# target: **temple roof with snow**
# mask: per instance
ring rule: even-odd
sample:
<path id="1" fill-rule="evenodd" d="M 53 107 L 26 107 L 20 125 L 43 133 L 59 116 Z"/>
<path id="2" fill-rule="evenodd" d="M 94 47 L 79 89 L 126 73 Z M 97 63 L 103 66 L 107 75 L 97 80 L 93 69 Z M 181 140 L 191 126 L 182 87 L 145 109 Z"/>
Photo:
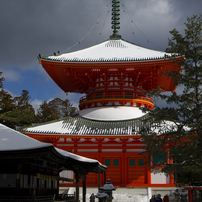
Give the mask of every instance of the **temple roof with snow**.
<path id="1" fill-rule="evenodd" d="M 65 158 L 73 160 L 77 162 L 84 162 L 84 163 L 96 165 L 96 164 L 100 166 L 104 169 L 107 167 L 101 164 L 96 160 L 80 156 L 54 147 L 52 144 L 48 143 L 41 142 L 32 138 L 29 137 L 19 132 L 14 130 L 7 127 L 2 124 L 0 124 L 0 154 L 4 153 L 5 154 L 9 152 L 24 152 L 33 150 L 33 153 L 37 149 L 48 149 L 51 151 L 55 151 L 57 155 L 61 156 L 61 158 Z"/>
<path id="2" fill-rule="evenodd" d="M 142 47 L 132 43 L 126 41 L 122 39 L 116 40 L 111 40 L 111 39 L 96 45 L 80 50 L 73 52 L 61 54 L 57 54 L 53 56 L 39 56 L 43 59 L 64 62 L 100 62 L 129 61 L 134 61 L 155 60 L 159 60 L 167 58 L 172 56 L 172 54 L 161 51 L 154 50 Z"/>
<path id="3" fill-rule="evenodd" d="M 144 120 L 147 118 L 147 115 L 144 116 L 136 119 L 127 120 L 123 121 L 99 121 L 87 119 L 79 115 L 79 113 L 77 113 L 72 116 L 67 117 L 62 120 L 49 123 L 42 124 L 37 126 L 27 128 L 24 132 L 29 133 L 49 134 L 60 135 L 103 135 L 107 136 L 120 135 L 139 135 L 140 130 L 145 126 Z"/>

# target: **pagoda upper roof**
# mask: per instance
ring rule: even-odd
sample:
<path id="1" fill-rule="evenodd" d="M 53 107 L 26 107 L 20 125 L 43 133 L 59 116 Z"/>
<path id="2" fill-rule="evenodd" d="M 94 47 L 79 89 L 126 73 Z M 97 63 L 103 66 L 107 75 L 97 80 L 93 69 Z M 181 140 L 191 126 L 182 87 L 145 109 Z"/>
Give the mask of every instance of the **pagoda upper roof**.
<path id="1" fill-rule="evenodd" d="M 121 39 L 117 40 L 113 40 L 111 39 L 96 45 L 87 48 L 72 52 L 68 53 L 61 54 L 57 54 L 53 56 L 40 56 L 41 59 L 43 59 L 64 62 L 104 62 L 125 61 L 133 61 L 158 60 L 173 56 L 171 55 L 173 54 L 146 48 L 126 41 Z"/>

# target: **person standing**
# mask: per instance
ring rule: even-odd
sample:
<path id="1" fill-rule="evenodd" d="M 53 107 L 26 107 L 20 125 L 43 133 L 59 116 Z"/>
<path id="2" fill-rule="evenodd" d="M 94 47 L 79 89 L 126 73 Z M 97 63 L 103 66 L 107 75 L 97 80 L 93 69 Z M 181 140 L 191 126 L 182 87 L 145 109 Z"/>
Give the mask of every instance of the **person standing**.
<path id="1" fill-rule="evenodd" d="M 155 202 L 162 202 L 161 195 L 159 193 L 155 199 Z"/>
<path id="2" fill-rule="evenodd" d="M 152 199 L 151 197 L 150 202 L 155 202 L 155 195 L 152 195 Z"/>
<path id="3" fill-rule="evenodd" d="M 180 202 L 180 194 L 178 189 L 176 189 L 174 193 L 173 193 L 175 197 L 175 202 Z"/>
<path id="4" fill-rule="evenodd" d="M 163 199 L 163 202 L 169 202 L 169 198 L 168 195 L 165 195 Z"/>
<path id="5" fill-rule="evenodd" d="M 90 202 L 95 202 L 95 196 L 93 192 L 90 197 Z"/>
<path id="6" fill-rule="evenodd" d="M 187 202 L 187 194 L 183 188 L 182 191 L 180 195 L 181 197 L 181 202 Z"/>

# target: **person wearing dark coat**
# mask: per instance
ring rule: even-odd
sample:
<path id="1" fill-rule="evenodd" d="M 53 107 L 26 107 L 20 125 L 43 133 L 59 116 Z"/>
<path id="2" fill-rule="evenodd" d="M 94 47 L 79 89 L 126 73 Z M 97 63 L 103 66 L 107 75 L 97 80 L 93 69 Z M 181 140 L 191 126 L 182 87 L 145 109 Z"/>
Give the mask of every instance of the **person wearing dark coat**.
<path id="1" fill-rule="evenodd" d="M 95 202 L 95 196 L 93 192 L 90 197 L 90 202 Z"/>
<path id="2" fill-rule="evenodd" d="M 155 195 L 152 195 L 152 199 L 151 197 L 150 202 L 155 202 Z"/>
<path id="3" fill-rule="evenodd" d="M 163 199 L 163 202 L 169 202 L 169 198 L 168 195 L 165 195 Z"/>
<path id="4" fill-rule="evenodd" d="M 162 202 L 161 195 L 159 193 L 155 199 L 155 202 Z"/>

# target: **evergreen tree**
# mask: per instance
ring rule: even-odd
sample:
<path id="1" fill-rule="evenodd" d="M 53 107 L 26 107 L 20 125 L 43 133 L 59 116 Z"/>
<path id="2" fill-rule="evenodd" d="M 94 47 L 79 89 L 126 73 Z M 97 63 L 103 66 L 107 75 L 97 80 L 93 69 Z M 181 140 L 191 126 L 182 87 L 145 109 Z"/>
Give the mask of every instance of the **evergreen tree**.
<path id="1" fill-rule="evenodd" d="M 63 106 L 63 100 L 60 99 L 60 98 L 56 98 L 52 100 L 49 102 L 49 104 L 51 108 L 54 113 L 54 118 L 55 116 L 54 120 L 55 119 L 63 118 L 62 110 Z"/>
<path id="2" fill-rule="evenodd" d="M 36 120 L 35 111 L 33 107 L 29 102 L 31 97 L 30 96 L 28 91 L 23 89 L 20 97 L 15 97 L 14 100 L 15 108 L 12 112 L 11 115 L 14 119 L 18 126 L 28 125 L 32 123 L 36 122 Z"/>
<path id="3" fill-rule="evenodd" d="M 1 123 L 7 126 L 15 129 L 17 125 L 18 126 L 22 126 L 30 124 L 36 121 L 35 117 L 35 113 L 34 109 L 30 103 L 29 105 L 29 102 L 30 98 L 29 93 L 27 90 L 23 90 L 21 96 L 19 97 L 12 98 L 12 97 L 9 93 L 4 90 L 3 85 L 4 77 L 1 77 L 0 80 L 0 123 Z M 0 72 L 0 76 L 2 76 L 2 72 Z"/>
<path id="4" fill-rule="evenodd" d="M 64 100 L 57 98 L 54 99 L 49 102 L 45 101 L 41 104 L 39 109 L 37 111 L 37 115 L 35 115 L 35 111 L 33 107 L 29 102 L 31 97 L 30 96 L 28 91 L 26 90 L 22 90 L 21 96 L 12 98 L 12 97 L 9 93 L 4 90 L 3 86 L 3 82 L 6 78 L 2 77 L 2 72 L 0 72 L 0 123 L 1 123 L 7 126 L 15 129 L 17 125 L 18 127 L 29 125 L 36 122 L 43 123 L 49 121 L 55 120 L 61 118 L 71 115 L 77 111 L 77 108 L 76 108 L 72 106 L 72 102 L 71 104 L 68 99 Z"/>
<path id="5" fill-rule="evenodd" d="M 37 120 L 37 122 L 42 123 L 54 120 L 58 118 L 57 115 L 56 117 L 54 111 L 47 101 L 44 101 L 40 106 L 38 110 L 37 111 L 37 116 L 36 114 Z"/>
<path id="6" fill-rule="evenodd" d="M 38 122 L 42 123 L 45 122 L 54 120 L 66 117 L 71 115 L 77 111 L 77 108 L 71 106 L 74 105 L 68 101 L 70 100 L 67 100 L 69 99 L 63 100 L 59 98 L 56 98 L 48 102 L 46 101 L 41 104 L 39 109 L 37 111 L 37 118 Z"/>
<path id="7" fill-rule="evenodd" d="M 198 16 L 194 15 L 193 17 L 187 18 L 185 33 L 182 35 L 175 29 L 169 32 L 172 34 L 172 39 L 169 40 L 167 52 L 175 53 L 179 53 L 186 58 L 179 63 L 179 67 L 178 71 L 171 71 L 166 73 L 166 75 L 174 80 L 174 84 L 178 86 L 184 90 L 181 92 L 160 93 L 157 89 L 151 92 L 150 95 L 155 96 L 163 100 L 166 104 L 166 106 L 161 108 L 156 105 L 153 111 L 148 111 L 150 120 L 152 123 L 149 127 L 145 127 L 143 132 L 142 139 L 147 145 L 145 155 L 147 156 L 148 162 L 153 168 L 161 166 L 162 170 L 167 173 L 181 173 L 182 176 L 188 176 L 191 178 L 198 178 L 198 173 L 202 173 L 202 15 Z M 173 159 L 173 162 L 165 162 L 165 155 L 171 159 Z M 154 158 L 159 160 L 155 164 L 151 162 Z"/>
<path id="8" fill-rule="evenodd" d="M 69 116 L 73 114 L 77 111 L 77 108 L 75 107 L 73 107 L 73 103 L 69 103 L 71 102 L 67 99 L 65 99 L 62 104 L 62 116 L 64 117 Z"/>
<path id="9" fill-rule="evenodd" d="M 15 129 L 17 125 L 18 126 L 21 126 L 28 125 L 32 123 L 36 122 L 35 113 L 35 111 L 31 104 L 29 104 L 29 102 L 30 98 L 29 93 L 27 90 L 23 90 L 21 95 L 20 97 L 16 97 L 13 99 L 11 99 L 11 97 L 8 93 L 6 97 L 4 95 L 4 99 L 7 104 L 5 106 L 8 106 L 7 112 L 2 114 L 1 119 L 2 117 L 3 123 L 3 124 Z M 8 105 L 8 102 L 9 103 L 11 104 Z M 9 100 L 9 102 L 6 101 Z"/>
<path id="10" fill-rule="evenodd" d="M 10 126 L 10 122 L 6 118 L 9 113 L 13 110 L 15 106 L 13 102 L 12 96 L 7 92 L 4 90 L 3 86 L 3 82 L 5 79 L 6 78 L 2 77 L 0 79 L 0 123 L 4 124 L 5 125 Z M 2 76 L 2 74 L 4 73 L 0 72 L 0 76 Z"/>
<path id="11" fill-rule="evenodd" d="M 7 92 L 4 90 L 3 85 L 3 81 L 5 80 L 4 77 L 1 77 L 0 80 L 0 114 L 1 118 L 4 114 L 5 113 L 11 111 L 14 107 L 12 96 Z M 2 74 L 2 72 L 0 72 L 0 77 Z"/>

